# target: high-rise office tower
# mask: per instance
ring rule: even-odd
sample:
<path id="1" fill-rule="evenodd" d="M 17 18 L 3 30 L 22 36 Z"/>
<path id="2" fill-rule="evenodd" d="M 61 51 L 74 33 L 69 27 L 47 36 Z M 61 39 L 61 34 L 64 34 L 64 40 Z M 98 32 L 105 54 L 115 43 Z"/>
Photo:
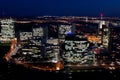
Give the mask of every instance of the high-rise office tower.
<path id="1" fill-rule="evenodd" d="M 109 40 L 109 25 L 108 24 L 110 23 L 106 22 L 104 26 L 103 24 L 103 35 L 102 35 L 103 37 L 102 41 L 102 45 L 107 48 L 108 48 Z"/>
<path id="2" fill-rule="evenodd" d="M 91 48 L 90 44 L 86 38 L 83 37 L 85 36 L 79 35 L 68 35 L 67 37 L 66 35 L 65 46 L 65 51 L 63 56 L 63 60 L 64 59 L 66 63 L 74 64 L 87 65 L 92 65 L 94 63 L 95 57 L 94 53 L 91 49 L 90 51 L 90 46 Z"/>
<path id="3" fill-rule="evenodd" d="M 4 19 L 2 20 L 1 21 L 1 33 L 2 37 L 1 35 L 1 40 L 6 41 L 10 41 L 14 38 L 15 38 L 14 24 L 15 21 L 12 19 Z"/>
<path id="4" fill-rule="evenodd" d="M 102 44 L 103 32 L 103 25 L 105 25 L 105 21 L 100 20 L 102 21 L 99 22 L 98 31 L 98 36 L 99 40 L 101 40 L 100 44 L 101 43 Z"/>
<path id="5" fill-rule="evenodd" d="M 108 48 L 109 38 L 109 24 L 108 26 L 109 23 L 105 21 L 103 21 L 101 20 L 99 24 L 98 33 L 98 37 L 101 41 L 102 46 L 106 48 Z"/>

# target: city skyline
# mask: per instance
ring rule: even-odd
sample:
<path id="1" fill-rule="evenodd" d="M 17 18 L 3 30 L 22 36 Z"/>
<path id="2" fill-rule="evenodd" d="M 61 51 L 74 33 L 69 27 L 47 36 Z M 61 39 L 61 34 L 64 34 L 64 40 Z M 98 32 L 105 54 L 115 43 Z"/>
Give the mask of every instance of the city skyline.
<path id="1" fill-rule="evenodd" d="M 100 16 L 101 12 L 102 14 L 103 12 L 104 16 L 113 17 L 120 17 L 120 8 L 119 10 L 120 4 L 119 6 L 120 1 L 118 0 L 115 1 L 111 0 L 107 1 L 103 0 L 91 0 L 93 1 L 87 0 L 59 0 L 61 1 L 55 0 L 39 0 L 41 1 L 37 0 L 36 1 L 32 0 L 18 0 L 20 1 L 16 0 L 0 0 L 0 16 L 12 16 L 10 17 L 15 16 L 34 16 L 49 15 L 54 16 L 52 15 L 59 16 L 93 16 L 97 17 L 95 16 Z"/>
<path id="2" fill-rule="evenodd" d="M 107 21 L 103 21 L 99 20 L 96 24 L 96 20 L 90 20 L 93 22 L 86 22 L 85 20 L 81 21 L 79 21 L 78 17 L 74 18 L 74 22 L 70 22 L 69 18 L 66 17 L 64 21 L 62 22 L 61 18 L 57 18 L 57 19 L 51 22 L 44 22 L 47 21 L 51 21 L 49 18 L 43 22 L 42 21 L 32 22 L 26 23 L 25 20 L 22 24 L 22 22 L 18 23 L 19 21 L 20 20 L 14 22 L 13 24 L 14 20 L 12 19 L 2 19 L 1 22 L 1 38 L 0 40 L 3 42 L 10 41 L 10 39 L 12 43 L 11 45 L 10 52 L 5 55 L 5 59 L 8 61 L 13 60 L 13 62 L 19 63 L 20 60 L 22 64 L 23 63 L 38 63 L 40 64 L 41 62 L 44 63 L 56 64 L 56 67 L 51 69 L 52 68 L 44 68 L 41 70 L 58 70 L 62 69 L 64 65 L 71 66 L 84 66 L 88 65 L 87 67 L 89 68 L 96 67 L 98 68 L 105 64 L 102 63 L 105 62 L 106 64 L 106 68 L 110 68 L 108 67 L 106 62 L 109 62 L 110 67 L 112 62 L 112 61 L 109 60 L 113 60 L 111 52 L 107 50 L 109 50 L 110 49 L 109 44 L 109 39 L 111 39 L 110 32 L 111 29 L 110 28 Z M 63 23 L 67 21 L 69 22 L 67 23 Z M 14 50 L 12 46 L 16 46 L 14 48 Z M 37 69 L 40 69 L 38 65 Z M 28 29 L 27 27 L 29 27 L 29 31 Z M 119 65 L 119 63 L 115 62 Z M 39 23 L 39 22 L 41 22 L 43 23 Z M 4 33 L 7 32 L 7 34 Z M 62 63 L 63 61 L 64 63 L 64 64 Z M 55 21 L 60 21 L 58 22 Z"/>

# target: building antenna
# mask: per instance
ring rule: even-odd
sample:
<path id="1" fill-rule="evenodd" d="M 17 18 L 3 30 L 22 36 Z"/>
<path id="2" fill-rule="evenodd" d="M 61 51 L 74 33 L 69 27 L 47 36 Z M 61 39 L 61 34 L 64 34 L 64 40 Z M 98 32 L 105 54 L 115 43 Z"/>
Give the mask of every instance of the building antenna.
<path id="1" fill-rule="evenodd" d="M 86 15 L 86 24 L 88 21 L 88 17 Z"/>
<path id="2" fill-rule="evenodd" d="M 100 19 L 103 20 L 103 16 L 104 16 L 102 12 L 100 15 Z"/>

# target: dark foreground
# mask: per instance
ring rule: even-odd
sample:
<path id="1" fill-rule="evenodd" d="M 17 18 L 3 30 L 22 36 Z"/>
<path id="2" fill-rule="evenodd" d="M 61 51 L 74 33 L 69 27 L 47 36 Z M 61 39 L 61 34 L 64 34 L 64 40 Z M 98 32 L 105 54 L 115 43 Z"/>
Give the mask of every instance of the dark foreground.
<path id="1" fill-rule="evenodd" d="M 9 64 L 4 61 L 5 62 L 0 63 L 1 67 L 0 65 L 0 80 L 99 80 L 97 79 L 102 80 L 120 80 L 120 70 L 118 69 L 111 71 L 103 69 L 93 70 L 84 70 L 74 71 L 76 72 L 72 71 L 71 73 L 71 69 L 67 68 L 64 69 L 66 70 L 52 72 L 48 71 L 40 71 L 33 69 L 27 68 L 20 65 L 10 64 L 9 62 Z"/>
<path id="2" fill-rule="evenodd" d="M 2 47 L 0 47 L 0 51 L 1 49 L 0 54 L 1 52 L 0 57 L 0 80 L 120 80 L 120 70 L 118 69 L 112 71 L 104 69 L 88 70 L 81 70 L 73 71 L 69 68 L 65 68 L 64 70 L 51 72 L 49 71 L 41 71 L 37 70 L 24 67 L 20 65 L 16 65 L 11 63 L 6 62 L 6 61 L 3 57 L 5 52 L 6 53 L 9 49 L 9 46 L 8 48 Z M 6 50 L 7 48 L 8 50 Z"/>

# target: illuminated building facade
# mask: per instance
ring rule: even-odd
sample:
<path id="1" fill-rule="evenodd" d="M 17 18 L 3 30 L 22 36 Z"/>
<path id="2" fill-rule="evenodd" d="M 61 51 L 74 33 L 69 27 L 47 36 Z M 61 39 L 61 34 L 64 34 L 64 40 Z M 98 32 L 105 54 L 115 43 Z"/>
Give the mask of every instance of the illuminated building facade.
<path id="1" fill-rule="evenodd" d="M 103 41 L 102 45 L 107 48 L 108 48 L 109 40 L 109 36 L 110 32 L 109 31 L 109 27 L 107 26 L 109 26 L 107 22 L 105 23 L 107 24 L 103 25 L 103 39 L 102 43 Z"/>
<path id="2" fill-rule="evenodd" d="M 58 33 L 58 29 L 59 31 L 58 25 L 55 25 L 51 24 L 47 27 L 46 34 L 47 32 L 47 37 L 46 41 L 45 52 L 46 50 L 45 56 L 49 61 L 53 63 L 57 63 L 60 59 L 60 49 L 58 36 L 59 34 Z"/>
<path id="3" fill-rule="evenodd" d="M 108 26 L 109 23 L 105 21 L 100 21 L 98 31 L 98 37 L 101 41 L 101 44 L 104 45 L 102 46 L 107 48 L 108 47 L 109 39 L 109 26 L 108 28 L 109 24 Z"/>
<path id="4" fill-rule="evenodd" d="M 2 20 L 1 21 L 1 33 L 2 37 L 1 35 L 1 40 L 6 41 L 10 41 L 14 38 L 15 38 L 14 24 L 15 21 L 12 19 L 4 19 Z"/>
<path id="5" fill-rule="evenodd" d="M 37 45 L 42 46 L 42 41 L 44 34 L 44 28 L 42 27 L 35 27 L 37 28 L 33 28 L 32 31 L 33 35 L 32 33 L 32 40 L 31 38 L 32 43 L 36 44 Z"/>
<path id="6" fill-rule="evenodd" d="M 103 33 L 103 25 L 105 25 L 105 21 L 101 21 L 99 22 L 98 31 L 98 37 L 100 41 L 101 39 L 101 42 L 100 42 L 102 45 Z"/>
<path id="7" fill-rule="evenodd" d="M 29 39 L 27 38 L 32 38 L 32 32 L 22 32 L 22 31 L 19 33 L 20 37 L 20 41 L 27 41 Z"/>
<path id="8" fill-rule="evenodd" d="M 48 39 L 46 43 L 46 46 L 45 51 L 46 49 L 45 57 L 49 60 L 54 63 L 57 63 L 60 59 L 60 50 L 59 43 L 58 39 Z"/>
<path id="9" fill-rule="evenodd" d="M 65 45 L 65 51 L 63 56 L 63 60 L 64 59 L 66 63 L 75 64 L 86 65 L 90 65 L 94 64 L 95 56 L 94 52 L 89 48 L 91 47 L 90 44 L 86 38 L 83 37 L 85 36 L 79 35 L 74 35 L 76 36 L 71 35 L 67 35 L 69 36 L 66 36 Z"/>
<path id="10" fill-rule="evenodd" d="M 65 38 L 66 33 L 67 34 L 71 34 L 72 32 L 72 25 L 60 25 L 59 28 L 59 38 Z"/>
<path id="11" fill-rule="evenodd" d="M 59 35 L 59 40 L 60 44 L 64 43 L 65 42 L 65 38 L 67 34 L 73 34 L 74 33 L 73 26 L 70 24 L 62 24 L 60 25 L 59 26 L 59 32 L 57 33 L 59 33 L 58 37 Z"/>
<path id="12" fill-rule="evenodd" d="M 24 58 L 22 59 L 20 59 L 29 63 L 30 62 L 34 63 L 35 62 L 41 62 L 42 59 L 43 61 L 45 51 L 45 47 L 44 43 L 45 41 L 43 40 L 46 40 L 42 37 L 44 37 L 44 28 L 39 25 L 37 26 L 32 27 L 32 24 L 30 27 L 31 29 L 27 31 L 27 29 L 25 33 L 25 31 L 19 31 L 19 35 L 21 48 L 20 48 L 18 53 L 22 56 L 24 56 Z"/>
<path id="13" fill-rule="evenodd" d="M 39 28 L 33 28 L 33 36 L 36 36 L 43 37 L 44 33 L 43 34 L 44 31 L 42 27 L 37 27 Z"/>

